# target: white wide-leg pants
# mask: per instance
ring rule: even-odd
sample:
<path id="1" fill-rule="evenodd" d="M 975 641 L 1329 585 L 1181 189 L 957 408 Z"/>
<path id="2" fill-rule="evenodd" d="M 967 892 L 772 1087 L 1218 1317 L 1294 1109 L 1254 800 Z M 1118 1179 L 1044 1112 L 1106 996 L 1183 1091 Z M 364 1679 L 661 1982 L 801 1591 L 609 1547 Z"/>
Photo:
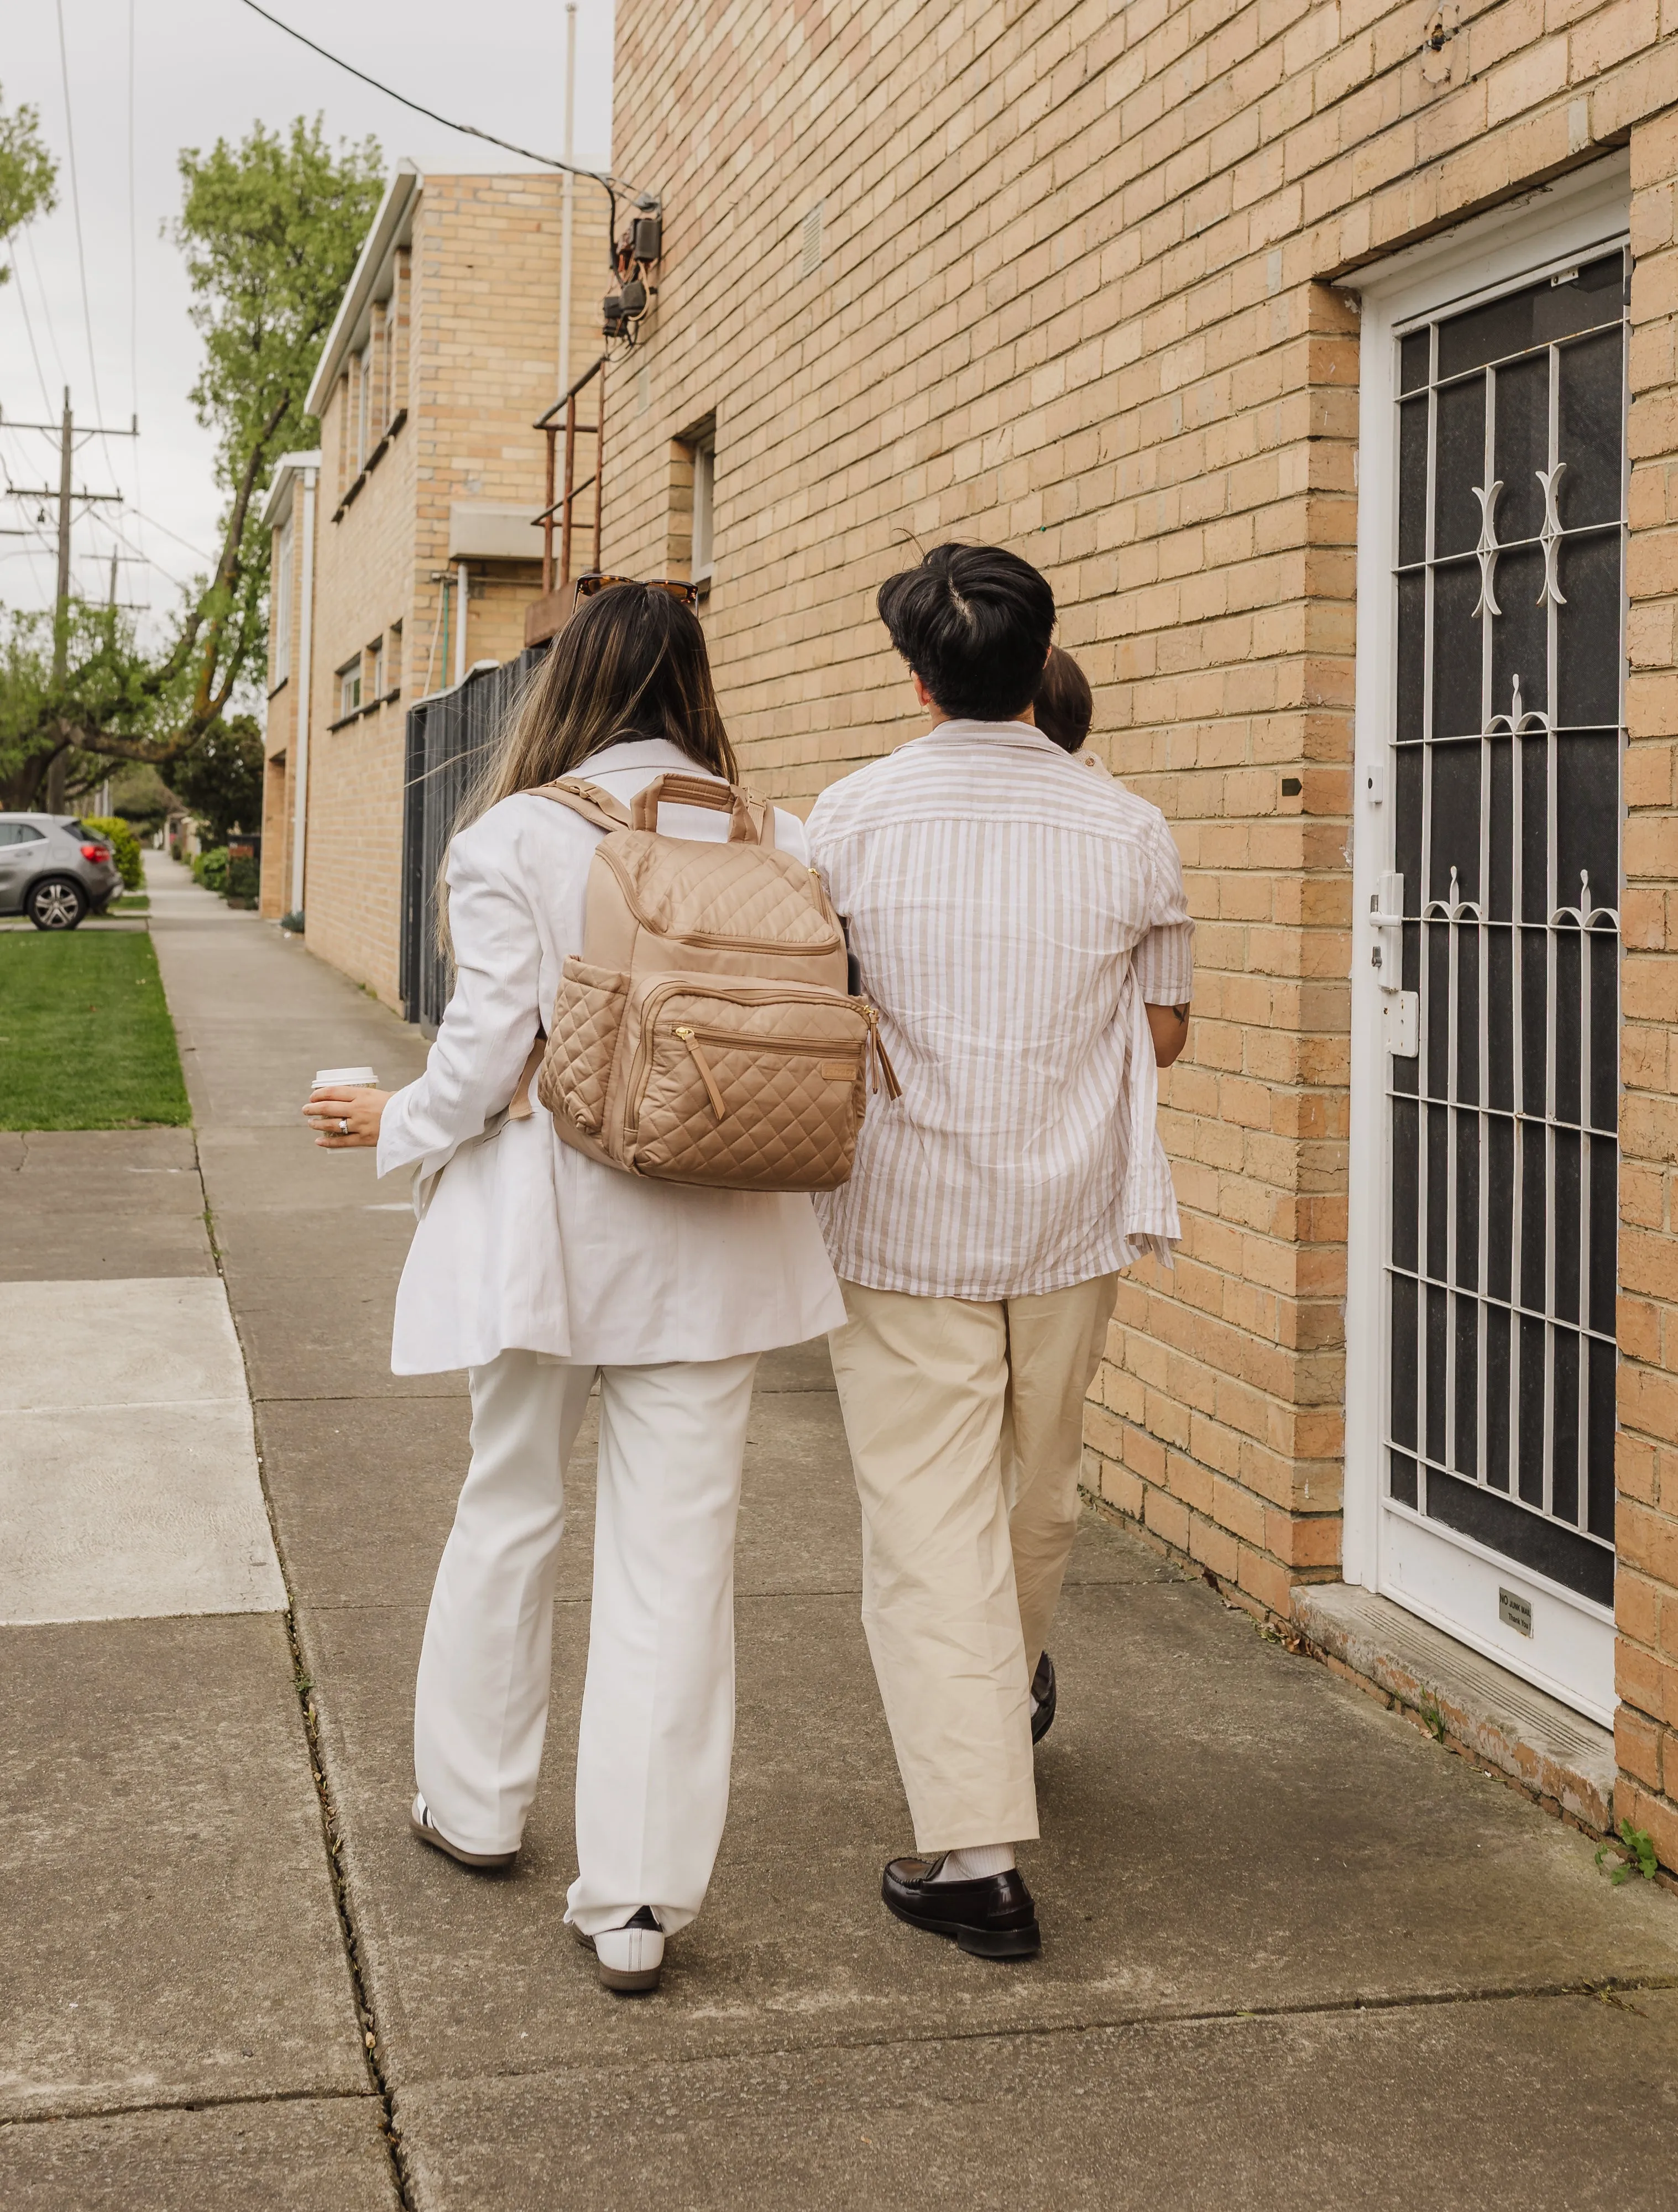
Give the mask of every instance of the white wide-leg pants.
<path id="1" fill-rule="evenodd" d="M 441 1831 L 466 1849 L 492 1853 L 516 1849 L 534 1795 L 547 1719 L 556 1557 L 563 1524 L 563 1473 L 598 1373 L 601 1394 L 593 1613 L 576 1776 L 577 1877 L 567 1916 L 592 1936 L 648 1904 L 668 1930 L 691 1921 L 705 1894 L 727 1814 L 733 1727 L 733 1549 L 744 1449 L 757 1354 L 702 1363 L 593 1369 L 512 1351 L 471 1371 L 471 1462 L 434 1589 L 416 1687 L 416 1781 Z"/>

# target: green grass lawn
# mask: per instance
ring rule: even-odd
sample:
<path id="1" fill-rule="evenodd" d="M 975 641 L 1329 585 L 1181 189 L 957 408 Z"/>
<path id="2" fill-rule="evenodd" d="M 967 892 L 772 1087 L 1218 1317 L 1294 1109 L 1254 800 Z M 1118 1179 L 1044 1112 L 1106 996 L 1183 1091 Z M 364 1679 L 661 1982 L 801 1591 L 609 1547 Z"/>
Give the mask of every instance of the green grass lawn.
<path id="1" fill-rule="evenodd" d="M 186 1123 L 191 1118 L 175 1041 L 150 937 L 140 933 L 0 933 L 0 1129 L 76 1129 Z"/>

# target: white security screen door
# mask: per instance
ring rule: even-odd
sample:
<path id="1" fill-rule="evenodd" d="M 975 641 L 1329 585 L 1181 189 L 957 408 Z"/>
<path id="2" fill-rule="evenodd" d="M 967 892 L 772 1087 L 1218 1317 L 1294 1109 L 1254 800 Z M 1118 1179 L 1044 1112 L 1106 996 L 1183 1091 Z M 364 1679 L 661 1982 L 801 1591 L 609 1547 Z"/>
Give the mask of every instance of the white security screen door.
<path id="1" fill-rule="evenodd" d="M 1377 1198 L 1362 1206 L 1358 1250 L 1374 1419 L 1363 1424 L 1376 1586 L 1604 1721 L 1612 1717 L 1620 823 L 1626 250 L 1612 234 L 1581 248 L 1539 232 L 1506 243 L 1503 272 L 1465 292 L 1461 269 L 1438 280 L 1436 301 L 1376 321 L 1389 368 L 1383 393 L 1365 392 L 1361 481 L 1384 473 L 1384 574 L 1371 580 L 1386 617 L 1382 743 L 1360 745 L 1360 853 L 1359 995 L 1377 1033 L 1360 1069 L 1359 1136 Z"/>

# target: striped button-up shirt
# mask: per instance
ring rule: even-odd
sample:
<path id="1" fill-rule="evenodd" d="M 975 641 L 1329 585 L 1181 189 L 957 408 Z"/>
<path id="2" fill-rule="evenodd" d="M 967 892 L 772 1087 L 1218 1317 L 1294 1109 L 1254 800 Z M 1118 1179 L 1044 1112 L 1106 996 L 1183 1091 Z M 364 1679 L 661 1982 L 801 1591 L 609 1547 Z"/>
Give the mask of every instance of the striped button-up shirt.
<path id="1" fill-rule="evenodd" d="M 830 787 L 808 820 L 810 851 L 842 917 L 903 1095 L 871 1098 L 849 1182 L 816 1201 L 837 1274 L 867 1287 L 986 1300 L 1053 1291 L 1123 1267 L 1145 1249 L 1162 1256 L 1181 1232 L 1169 1167 L 1156 1130 L 1157 1070 L 1143 1005 L 1184 1005 L 1191 996 L 1191 933 L 1178 853 L 1160 811 L 1067 756 L 1028 724 L 949 720 Z"/>

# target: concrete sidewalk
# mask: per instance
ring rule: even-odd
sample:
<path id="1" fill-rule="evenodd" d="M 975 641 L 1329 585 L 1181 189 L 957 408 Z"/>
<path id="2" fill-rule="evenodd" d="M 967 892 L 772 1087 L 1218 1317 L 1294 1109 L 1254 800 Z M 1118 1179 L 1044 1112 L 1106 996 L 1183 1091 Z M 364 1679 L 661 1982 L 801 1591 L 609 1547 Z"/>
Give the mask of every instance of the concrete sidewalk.
<path id="1" fill-rule="evenodd" d="M 1024 1857 L 1046 1931 L 1043 1959 L 1019 1969 L 975 1961 L 894 1923 L 878 1903 L 879 1865 L 911 1838 L 858 1620 L 857 1510 L 824 1347 L 766 1359 L 751 1428 L 739 1574 L 739 1724 L 732 1815 L 707 1912 L 673 1944 L 661 1994 L 634 2003 L 606 1996 L 560 1922 L 572 1866 L 569 1805 L 589 1587 L 589 1450 L 579 1449 L 561 1583 L 547 1771 L 517 1869 L 479 1878 L 429 1853 L 407 1834 L 412 1686 L 427 1597 L 466 1461 L 463 1378 L 393 1379 L 387 1368 L 389 1310 L 410 1225 L 401 1190 L 376 1184 L 368 1155 L 317 1152 L 295 1115 L 313 1067 L 368 1060 L 390 1084 L 417 1071 L 424 1048 L 396 1018 L 265 926 L 231 914 L 161 871 L 153 926 L 184 1052 L 216 1246 L 251 1378 L 262 1468 L 308 1678 L 350 1936 L 406 2204 L 424 2212 L 534 2212 L 553 2205 L 951 2208 L 1355 2205 L 1620 2207 L 1670 2197 L 1672 2083 L 1678 2072 L 1678 1899 L 1638 1882 L 1611 1888 L 1585 1840 L 1306 1661 L 1291 1657 L 1114 1526 L 1086 1525 L 1055 1635 L 1061 1712 L 1038 1758 L 1044 1841 Z M 82 2204 L 33 2170 L 21 2191 L 0 2139 L 0 2192 L 10 2203 Z M 169 2203 L 250 2203 L 208 2190 Z"/>
<path id="2" fill-rule="evenodd" d="M 397 2201 L 378 2083 L 367 2067 L 297 1691 L 282 1583 L 256 1465 L 243 1364 L 207 1229 L 192 1132 L 175 1129 L 0 1134 L 0 1669 L 5 1713 L 0 1793 L 0 2203 L 10 2208 L 119 2206 L 126 2212 L 261 2204 L 316 2212 L 389 2212 Z"/>

